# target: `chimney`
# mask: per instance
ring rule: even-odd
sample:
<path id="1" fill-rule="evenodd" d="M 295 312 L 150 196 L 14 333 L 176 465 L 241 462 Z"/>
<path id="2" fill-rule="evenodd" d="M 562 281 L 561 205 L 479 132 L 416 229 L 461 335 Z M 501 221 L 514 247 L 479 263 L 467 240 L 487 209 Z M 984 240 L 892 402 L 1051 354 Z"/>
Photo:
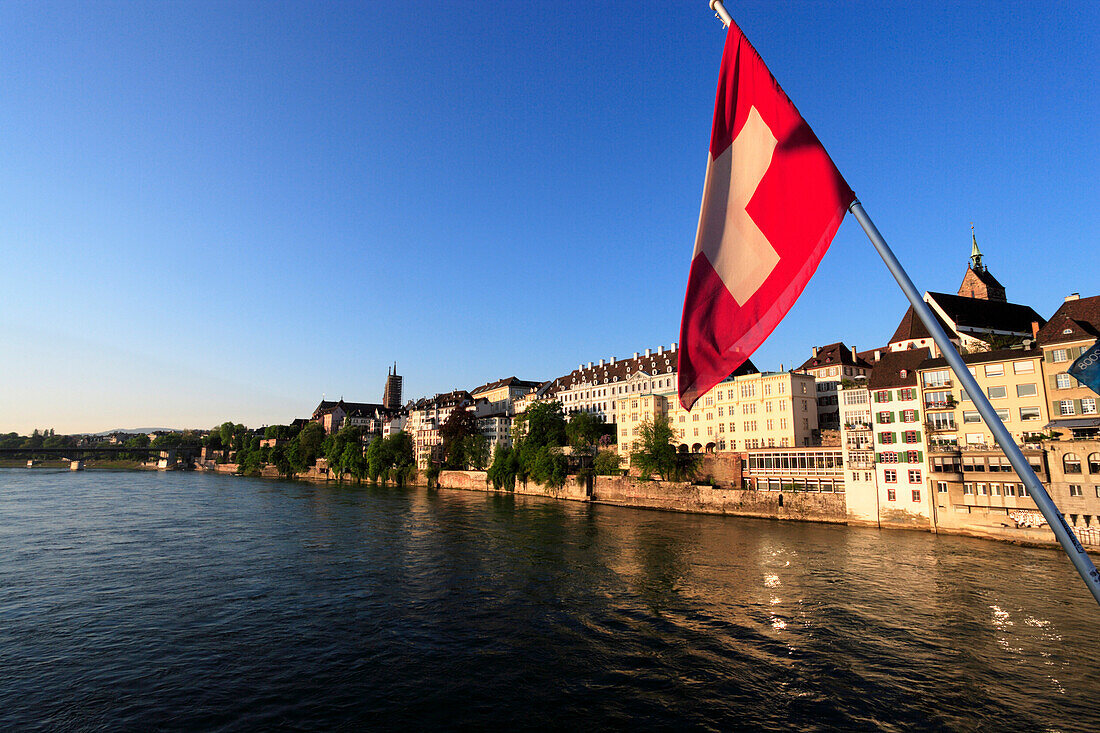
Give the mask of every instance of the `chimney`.
<path id="1" fill-rule="evenodd" d="M 616 357 L 611 357 L 610 362 L 611 365 L 615 365 L 616 363 Z"/>
<path id="2" fill-rule="evenodd" d="M 1038 321 L 1031 321 L 1031 329 L 1032 337 L 1036 339 L 1040 327 Z"/>
<path id="3" fill-rule="evenodd" d="M 677 342 L 672 342 L 670 349 L 670 350 L 674 351 L 676 350 L 678 345 Z"/>
<path id="4" fill-rule="evenodd" d="M 591 361 L 587 363 L 587 368 L 590 369 L 593 367 L 593 362 Z"/>
<path id="5" fill-rule="evenodd" d="M 815 346 L 813 347 L 812 348 L 812 357 L 815 358 L 818 356 L 819 352 L 819 347 Z"/>
<path id="6" fill-rule="evenodd" d="M 854 344 L 851 348 L 851 357 L 854 363 L 858 358 L 856 346 L 855 348 Z"/>
<path id="7" fill-rule="evenodd" d="M 657 354 L 659 355 L 663 354 L 664 350 L 664 346 L 662 345 L 661 344 L 658 348 Z"/>
<path id="8" fill-rule="evenodd" d="M 1078 292 L 1075 292 L 1065 297 L 1064 302 L 1069 302 L 1079 300 L 1080 297 Z"/>
<path id="9" fill-rule="evenodd" d="M 874 353 L 874 361 L 876 362 L 880 361 L 881 357 L 881 350 L 875 350 Z"/>
<path id="10" fill-rule="evenodd" d="M 633 359 L 638 359 L 639 355 L 639 352 L 633 352 Z"/>
<path id="11" fill-rule="evenodd" d="M 598 363 L 598 364 L 600 367 L 604 366 L 605 362 L 605 360 L 601 358 Z"/>
<path id="12" fill-rule="evenodd" d="M 645 357 L 650 357 L 651 355 L 651 351 L 653 351 L 649 348 L 648 347 L 645 351 Z"/>

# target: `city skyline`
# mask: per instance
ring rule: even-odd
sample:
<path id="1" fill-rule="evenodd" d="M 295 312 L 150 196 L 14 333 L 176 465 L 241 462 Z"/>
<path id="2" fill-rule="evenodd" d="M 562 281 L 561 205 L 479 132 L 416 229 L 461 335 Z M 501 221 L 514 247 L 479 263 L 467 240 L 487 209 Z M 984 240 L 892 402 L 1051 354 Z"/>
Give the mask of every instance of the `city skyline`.
<path id="1" fill-rule="evenodd" d="M 723 32 L 702 1 L 676 5 L 644 4 L 630 17 L 580 6 L 552 15 L 531 7 L 462 5 L 433 9 L 288 6 L 273 14 L 260 5 L 158 8 L 6 5 L 0 11 L 13 73 L 0 85 L 0 120 L 7 134 L 0 248 L 8 265 L 0 275 L 0 431 L 90 432 L 131 426 L 209 427 L 228 419 L 258 426 L 308 414 L 320 397 L 380 401 L 386 368 L 397 359 L 409 399 L 502 378 L 553 379 L 586 362 L 672 344 L 677 334 L 699 204 Z M 955 292 L 965 269 L 972 221 L 987 264 L 1015 301 L 1049 317 L 1069 293 L 1096 294 L 1086 273 L 1096 265 L 1095 159 L 1092 45 L 1100 13 L 1082 2 L 1059 9 L 909 6 L 902 8 L 813 6 L 797 15 L 765 4 L 742 3 L 729 8 L 848 179 L 921 290 Z M 795 368 L 815 346 L 841 340 L 862 350 L 883 345 L 905 310 L 905 300 L 854 221 L 846 221 L 802 298 L 753 360 L 762 369 Z"/>

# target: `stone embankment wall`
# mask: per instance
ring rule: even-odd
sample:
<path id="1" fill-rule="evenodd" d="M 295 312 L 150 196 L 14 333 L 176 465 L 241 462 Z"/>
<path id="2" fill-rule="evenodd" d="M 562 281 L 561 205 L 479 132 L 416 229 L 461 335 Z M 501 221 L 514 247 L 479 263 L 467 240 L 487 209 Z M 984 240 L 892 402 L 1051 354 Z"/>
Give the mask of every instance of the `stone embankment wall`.
<path id="1" fill-rule="evenodd" d="M 812 492 L 767 492 L 696 485 L 685 483 L 641 480 L 630 477 L 610 477 L 600 476 L 595 479 L 593 500 L 602 503 L 689 512 L 838 523 L 845 523 L 847 519 L 844 495 Z"/>
<path id="2" fill-rule="evenodd" d="M 530 481 L 526 485 L 517 483 L 514 493 L 582 501 L 588 500 L 614 505 L 675 511 L 838 523 L 844 523 L 847 518 L 844 495 L 806 492 L 765 492 L 704 486 L 683 482 L 647 481 L 631 477 L 596 476 L 591 493 L 571 476 L 561 488 L 546 487 Z M 484 471 L 442 471 L 439 477 L 439 487 L 446 488 L 485 491 L 493 491 Z"/>

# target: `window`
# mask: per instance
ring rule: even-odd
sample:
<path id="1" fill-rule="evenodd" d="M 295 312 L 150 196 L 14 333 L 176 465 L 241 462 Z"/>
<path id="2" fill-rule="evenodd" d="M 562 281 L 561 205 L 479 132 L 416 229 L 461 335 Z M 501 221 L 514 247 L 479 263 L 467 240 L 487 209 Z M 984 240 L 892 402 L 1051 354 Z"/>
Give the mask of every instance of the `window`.
<path id="1" fill-rule="evenodd" d="M 921 491 L 918 489 L 914 489 L 911 491 L 912 501 L 915 503 L 919 503 L 921 500 Z"/>
<path id="2" fill-rule="evenodd" d="M 903 433 L 904 437 L 904 443 L 911 444 L 919 442 L 919 431 L 906 431 Z"/>
<path id="3" fill-rule="evenodd" d="M 973 495 L 974 493 L 973 484 L 969 483 L 964 483 L 963 492 L 964 495 Z"/>
<path id="4" fill-rule="evenodd" d="M 981 422 L 980 414 L 976 411 L 963 411 L 963 423 L 977 423 Z"/>
<path id="5" fill-rule="evenodd" d="M 699 434 L 699 428 L 697 427 L 695 428 L 693 428 L 693 436 L 698 436 Z"/>
<path id="6" fill-rule="evenodd" d="M 1013 367 L 1014 373 L 1018 374 L 1035 373 L 1035 366 L 1033 362 L 1029 361 L 1022 362 L 1014 362 Z"/>
<path id="7" fill-rule="evenodd" d="M 877 403 L 881 403 L 890 401 L 890 391 L 886 390 L 880 390 L 875 393 L 874 401 Z"/>
<path id="8" fill-rule="evenodd" d="M 987 364 L 984 368 L 984 372 L 986 377 L 997 376 L 1004 376 L 1004 364 Z"/>
<path id="9" fill-rule="evenodd" d="M 898 400 L 915 400 L 915 389 L 911 388 L 907 388 L 898 390 Z"/>
<path id="10" fill-rule="evenodd" d="M 779 423 L 780 429 L 783 430 L 787 429 L 788 423 L 787 418 L 780 418 Z"/>
<path id="11" fill-rule="evenodd" d="M 1075 415 L 1075 410 L 1073 400 L 1062 400 L 1058 402 L 1059 406 L 1060 415 Z"/>
<path id="12" fill-rule="evenodd" d="M 1001 399 L 1007 397 L 1007 388 L 1002 385 L 997 386 L 991 386 L 987 388 L 987 394 L 990 399 Z"/>
<path id="13" fill-rule="evenodd" d="M 880 454 L 880 458 L 881 462 L 890 464 L 894 464 L 898 463 L 898 454 L 895 452 L 884 452 Z"/>
<path id="14" fill-rule="evenodd" d="M 714 397 L 711 395 L 709 395 L 705 397 L 705 406 L 713 406 L 714 404 Z"/>
<path id="15" fill-rule="evenodd" d="M 680 414 L 678 418 L 678 422 L 682 423 L 686 421 L 686 415 L 682 414 Z"/>
<path id="16" fill-rule="evenodd" d="M 950 385 L 950 377 L 951 375 L 949 370 L 937 370 L 923 373 L 923 383 L 925 387 L 932 388 L 942 388 Z"/>
<path id="17" fill-rule="evenodd" d="M 977 483 L 977 495 L 984 496 L 988 495 L 987 486 L 985 483 Z"/>
<path id="18" fill-rule="evenodd" d="M 1096 414 L 1097 411 L 1095 398 L 1083 398 L 1081 401 L 1081 410 L 1082 414 Z"/>
<path id="19" fill-rule="evenodd" d="M 1079 474 L 1082 472 L 1080 459 L 1073 453 L 1066 453 L 1063 457 L 1063 469 L 1065 474 Z"/>
<path id="20" fill-rule="evenodd" d="M 1016 488 L 1015 484 L 1011 483 L 1004 483 L 1004 496 L 1016 496 Z"/>
<path id="21" fill-rule="evenodd" d="M 1087 456 L 1088 472 L 1091 474 L 1100 474 L 1100 453 L 1093 452 Z"/>
<path id="22" fill-rule="evenodd" d="M 1068 353 L 1066 349 L 1055 349 L 1052 353 L 1052 361 L 1056 363 L 1068 361 Z"/>
<path id="23" fill-rule="evenodd" d="M 699 422 L 700 420 L 700 414 L 695 414 L 693 415 L 692 416 L 692 421 L 695 422 Z"/>
<path id="24" fill-rule="evenodd" d="M 998 418 L 1003 422 L 1010 420 L 1010 412 L 1008 408 L 999 408 L 994 410 Z"/>
<path id="25" fill-rule="evenodd" d="M 718 426 L 718 432 L 721 433 L 725 433 L 725 429 L 726 425 L 725 423 L 719 423 Z"/>
<path id="26" fill-rule="evenodd" d="M 921 470 L 917 469 L 910 469 L 908 473 L 909 484 L 920 484 L 922 479 L 921 478 Z"/>
<path id="27" fill-rule="evenodd" d="M 1029 383 L 1027 384 L 1018 384 L 1016 387 L 1017 397 L 1032 397 L 1037 395 L 1037 387 L 1035 383 Z"/>
<path id="28" fill-rule="evenodd" d="M 918 463 L 922 462 L 920 459 L 920 453 L 917 451 L 907 451 L 907 463 Z"/>
<path id="29" fill-rule="evenodd" d="M 946 391 L 931 391 L 925 393 L 925 404 L 926 408 L 940 408 L 949 406 L 949 402 L 954 402 L 950 392 Z"/>
<path id="30" fill-rule="evenodd" d="M 991 483 L 990 486 L 991 496 L 1001 496 L 1001 484 L 997 483 Z"/>
<path id="31" fill-rule="evenodd" d="M 880 444 L 894 444 L 896 441 L 896 437 L 895 433 L 889 432 L 884 432 L 879 434 L 879 440 Z"/>
<path id="32" fill-rule="evenodd" d="M 941 482 L 937 482 L 937 492 L 943 494 L 948 493 L 948 486 L 947 482 L 939 481 Z"/>
<path id="33" fill-rule="evenodd" d="M 970 401 L 970 399 L 965 389 L 960 389 L 960 401 Z"/>
<path id="34" fill-rule="evenodd" d="M 1069 495 L 1072 497 L 1082 497 L 1082 489 L 1081 485 L 1069 484 Z"/>
<path id="35" fill-rule="evenodd" d="M 713 412 L 708 412 L 706 415 L 706 420 L 708 421 L 712 421 L 713 419 Z"/>
<path id="36" fill-rule="evenodd" d="M 724 415 L 724 408 L 723 406 L 719 406 L 717 412 L 717 413 L 719 417 L 723 417 Z"/>
<path id="37" fill-rule="evenodd" d="M 878 414 L 878 419 L 879 423 L 885 424 L 893 422 L 894 413 L 889 411 L 880 411 Z"/>
<path id="38" fill-rule="evenodd" d="M 887 488 L 887 501 L 896 501 L 896 489 L 892 488 Z"/>
<path id="39" fill-rule="evenodd" d="M 897 479 L 897 471 L 893 469 L 884 469 L 884 481 L 887 483 L 896 483 Z"/>
<path id="40" fill-rule="evenodd" d="M 1073 387 L 1071 376 L 1067 373 L 1063 373 L 1056 375 L 1056 389 L 1068 389 Z"/>
<path id="41" fill-rule="evenodd" d="M 1019 409 L 1020 421 L 1032 421 L 1041 419 L 1040 408 L 1036 407 L 1021 407 Z"/>
<path id="42" fill-rule="evenodd" d="M 901 415 L 902 422 L 912 423 L 918 421 L 918 414 L 916 410 L 903 410 Z"/>

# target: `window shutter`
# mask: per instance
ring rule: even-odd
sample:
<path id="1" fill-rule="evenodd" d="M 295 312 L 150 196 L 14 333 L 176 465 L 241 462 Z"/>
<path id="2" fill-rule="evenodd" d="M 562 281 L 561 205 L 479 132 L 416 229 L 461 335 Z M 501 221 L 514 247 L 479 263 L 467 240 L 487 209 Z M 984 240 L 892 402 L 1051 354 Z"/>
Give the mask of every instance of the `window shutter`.
<path id="1" fill-rule="evenodd" d="M 891 434 L 892 438 L 892 443 L 897 445 L 898 441 L 898 433 L 896 432 L 892 432 Z"/>
<path id="2" fill-rule="evenodd" d="M 1049 389 L 1053 391 L 1057 389 L 1057 375 L 1049 375 L 1048 378 L 1049 385 Z"/>
<path id="3" fill-rule="evenodd" d="M 1059 401 L 1055 400 L 1051 402 L 1051 412 L 1050 416 L 1052 419 L 1059 416 L 1061 412 L 1060 407 Z"/>
<path id="4" fill-rule="evenodd" d="M 923 452 L 918 450 L 917 454 L 918 458 L 918 462 L 922 462 L 924 461 Z"/>
<path id="5" fill-rule="evenodd" d="M 1043 357 L 1044 361 L 1048 363 L 1053 363 L 1053 351 L 1045 351 Z"/>
<path id="6" fill-rule="evenodd" d="M 921 435 L 921 431 L 917 430 L 916 433 L 916 441 L 917 443 L 921 442 L 922 437 Z"/>
<path id="7" fill-rule="evenodd" d="M 1073 400 L 1075 410 L 1074 411 L 1076 415 L 1082 414 L 1082 405 L 1080 399 Z"/>

